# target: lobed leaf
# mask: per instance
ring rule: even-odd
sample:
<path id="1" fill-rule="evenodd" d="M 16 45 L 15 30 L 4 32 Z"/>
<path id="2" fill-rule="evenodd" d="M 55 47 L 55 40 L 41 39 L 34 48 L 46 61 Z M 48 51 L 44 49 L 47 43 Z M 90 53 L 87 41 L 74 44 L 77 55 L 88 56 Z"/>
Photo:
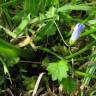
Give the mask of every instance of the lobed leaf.
<path id="1" fill-rule="evenodd" d="M 61 81 L 63 78 L 67 78 L 68 75 L 67 72 L 69 70 L 67 61 L 63 59 L 57 62 L 50 63 L 48 67 L 47 68 L 49 75 L 53 76 L 52 77 L 52 80 L 57 80 Z"/>

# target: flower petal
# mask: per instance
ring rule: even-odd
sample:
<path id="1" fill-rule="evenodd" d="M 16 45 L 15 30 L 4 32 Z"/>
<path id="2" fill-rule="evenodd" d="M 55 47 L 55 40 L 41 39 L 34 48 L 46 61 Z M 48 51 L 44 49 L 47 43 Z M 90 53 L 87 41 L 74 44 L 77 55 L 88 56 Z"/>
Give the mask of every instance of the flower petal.
<path id="1" fill-rule="evenodd" d="M 85 25 L 78 23 L 79 24 L 75 24 L 77 25 L 75 26 L 72 34 L 70 39 L 70 43 L 72 46 L 72 43 L 76 43 L 75 42 L 79 37 L 81 32 L 84 30 L 85 26 Z"/>

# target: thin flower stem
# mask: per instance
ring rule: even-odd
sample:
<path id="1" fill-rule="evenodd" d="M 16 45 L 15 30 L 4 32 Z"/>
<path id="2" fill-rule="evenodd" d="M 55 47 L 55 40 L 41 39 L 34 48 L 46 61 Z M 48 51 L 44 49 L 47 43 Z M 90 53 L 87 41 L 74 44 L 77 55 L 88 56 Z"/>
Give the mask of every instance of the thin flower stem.
<path id="1" fill-rule="evenodd" d="M 58 26 L 56 22 L 54 20 L 54 23 L 57 29 L 62 40 L 64 44 L 68 47 L 69 47 L 67 43 L 65 41 L 62 35 Z"/>
<path id="2" fill-rule="evenodd" d="M 95 40 L 88 45 L 83 48 L 79 51 L 71 55 L 64 57 L 66 59 L 70 59 L 77 56 L 86 51 L 91 47 L 92 47 L 92 44 L 93 46 L 96 42 L 96 40 Z"/>
<path id="3" fill-rule="evenodd" d="M 63 59 L 63 57 L 59 56 L 59 55 L 52 51 L 47 48 L 42 47 L 38 47 L 38 49 L 46 52 L 51 54 L 55 56 L 59 59 Z"/>

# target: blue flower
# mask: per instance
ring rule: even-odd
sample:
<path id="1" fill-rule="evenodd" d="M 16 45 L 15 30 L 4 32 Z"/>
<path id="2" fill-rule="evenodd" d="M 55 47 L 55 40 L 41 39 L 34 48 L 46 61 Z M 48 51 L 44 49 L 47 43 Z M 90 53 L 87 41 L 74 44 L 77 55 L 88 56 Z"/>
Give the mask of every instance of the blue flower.
<path id="1" fill-rule="evenodd" d="M 79 37 L 81 32 L 84 30 L 85 26 L 85 25 L 78 23 L 79 24 L 75 24 L 77 25 L 75 26 L 72 34 L 69 42 L 70 44 L 71 45 L 75 43 L 75 42 Z"/>

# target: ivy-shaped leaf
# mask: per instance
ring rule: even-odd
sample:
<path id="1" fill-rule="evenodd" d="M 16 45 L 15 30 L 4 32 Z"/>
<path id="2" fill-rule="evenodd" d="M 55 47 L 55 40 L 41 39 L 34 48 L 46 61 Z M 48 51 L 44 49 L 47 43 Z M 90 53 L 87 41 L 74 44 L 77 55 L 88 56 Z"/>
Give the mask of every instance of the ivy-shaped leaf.
<path id="1" fill-rule="evenodd" d="M 51 63 L 50 63 L 48 67 L 47 68 L 49 75 L 53 76 L 52 77 L 52 80 L 57 80 L 61 81 L 63 78 L 67 78 L 68 75 L 67 72 L 69 70 L 67 61 L 63 59 L 57 62 Z"/>

